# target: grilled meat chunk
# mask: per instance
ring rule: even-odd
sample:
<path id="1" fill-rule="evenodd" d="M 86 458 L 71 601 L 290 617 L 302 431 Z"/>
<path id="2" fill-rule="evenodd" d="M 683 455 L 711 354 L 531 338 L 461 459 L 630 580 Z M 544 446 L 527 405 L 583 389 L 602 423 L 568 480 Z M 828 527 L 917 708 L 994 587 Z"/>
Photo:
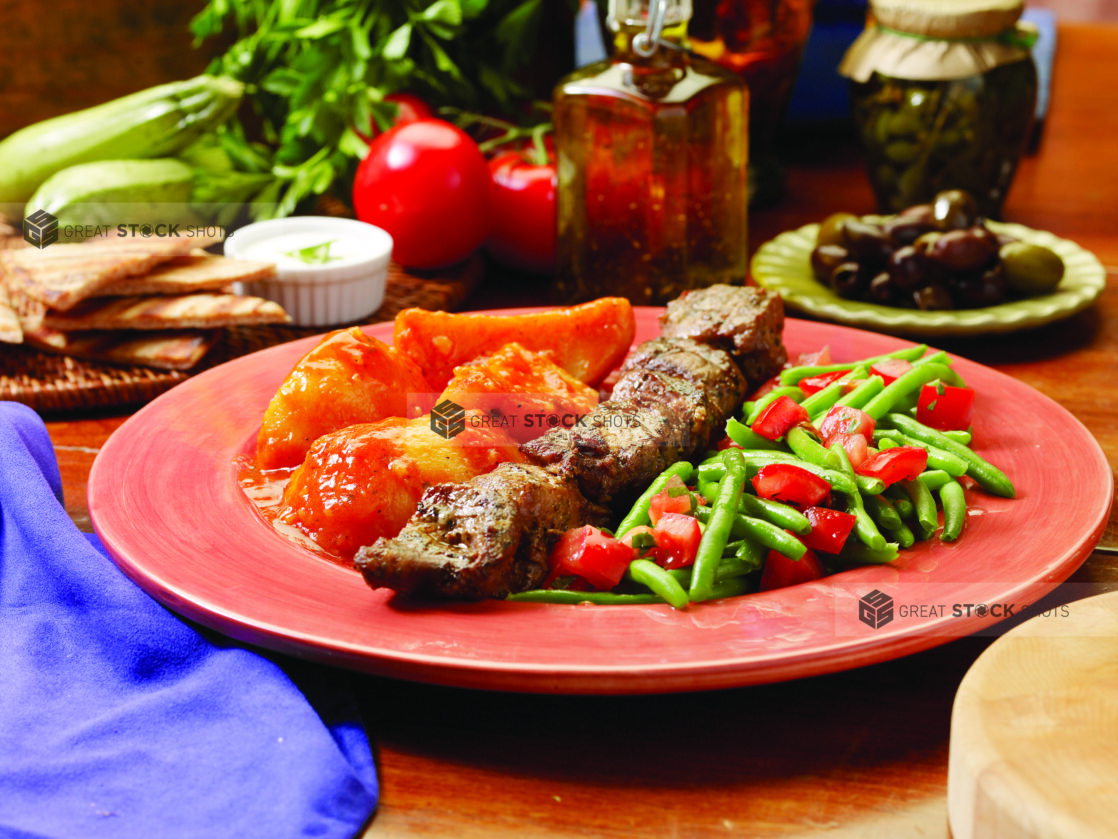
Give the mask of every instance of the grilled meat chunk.
<path id="1" fill-rule="evenodd" d="M 784 318 L 783 302 L 778 294 L 756 286 L 743 287 L 721 284 L 686 292 L 668 304 L 665 313 L 661 318 L 662 338 L 687 338 L 726 350 L 734 358 L 753 386 L 776 374 L 787 360 L 787 353 L 782 341 Z"/>
<path id="2" fill-rule="evenodd" d="M 573 482 L 529 464 L 505 463 L 491 472 L 462 483 L 449 483 L 432 486 L 424 492 L 415 514 L 396 537 L 380 539 L 359 551 L 354 562 L 372 588 L 386 587 L 416 596 L 474 600 L 506 597 L 509 593 L 540 586 L 548 575 L 548 553 L 563 531 L 580 525 L 604 523 L 609 511 L 585 500 Z"/>
<path id="3" fill-rule="evenodd" d="M 682 413 L 691 420 L 688 444 L 692 449 L 705 446 L 723 433 L 725 421 L 743 401 L 748 389 L 748 383 L 733 359 L 721 349 L 686 339 L 660 338 L 644 342 L 631 353 L 623 364 L 612 395 L 616 399 L 632 399 L 643 405 L 666 405 L 672 413 Z"/>
<path id="4" fill-rule="evenodd" d="M 553 474 L 574 480 L 582 494 L 596 502 L 609 505 L 630 499 L 634 488 L 644 486 L 669 465 L 690 452 L 690 416 L 673 412 L 669 406 L 652 400 L 611 399 L 601 403 L 577 425 L 568 429 L 557 429 L 520 446 L 521 451 L 529 461 L 545 468 Z"/>

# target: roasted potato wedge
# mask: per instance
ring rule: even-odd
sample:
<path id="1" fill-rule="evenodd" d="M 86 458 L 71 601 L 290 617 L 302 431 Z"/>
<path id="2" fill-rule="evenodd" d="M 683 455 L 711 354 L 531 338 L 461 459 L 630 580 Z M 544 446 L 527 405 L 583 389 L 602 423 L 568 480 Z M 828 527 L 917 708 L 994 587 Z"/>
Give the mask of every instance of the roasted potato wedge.
<path id="1" fill-rule="evenodd" d="M 354 424 L 372 422 L 389 417 L 413 417 L 426 411 L 430 394 L 440 388 L 432 388 L 420 367 L 410 358 L 383 342 L 366 335 L 357 326 L 331 333 L 300 359 L 272 399 L 265 413 L 257 442 L 257 464 L 264 469 L 291 467 L 301 463 L 315 440 L 325 434 Z"/>
<path id="2" fill-rule="evenodd" d="M 425 488 L 431 484 L 463 481 L 494 469 L 500 462 L 524 460 L 514 441 L 500 429 L 476 421 L 476 416 L 467 411 L 460 431 L 448 437 L 433 431 L 429 415 L 409 420 L 398 417 L 349 426 L 321 437 L 312 445 L 303 464 L 294 471 L 286 489 L 278 520 L 299 529 L 325 551 L 348 560 L 362 547 L 383 536 L 395 536 L 413 513 Z"/>
<path id="3" fill-rule="evenodd" d="M 395 317 L 394 346 L 418 364 L 437 391 L 450 381 L 456 366 L 489 353 L 510 342 L 515 342 L 532 351 L 548 353 L 557 364 L 581 382 L 595 386 L 621 361 L 630 347 L 635 333 L 635 322 L 631 305 L 626 298 L 606 297 L 575 306 L 547 310 L 536 313 L 511 315 L 452 313 L 407 308 Z"/>

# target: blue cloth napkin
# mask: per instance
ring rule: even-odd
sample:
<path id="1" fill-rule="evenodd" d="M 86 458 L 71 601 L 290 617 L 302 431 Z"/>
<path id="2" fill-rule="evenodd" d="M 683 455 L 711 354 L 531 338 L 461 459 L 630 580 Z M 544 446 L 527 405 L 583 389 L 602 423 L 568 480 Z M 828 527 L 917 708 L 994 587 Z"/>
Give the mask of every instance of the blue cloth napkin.
<path id="1" fill-rule="evenodd" d="M 48 432 L 36 413 L 23 405 L 0 401 L 0 837 L 209 839 L 259 837 L 350 837 L 360 832 L 377 805 L 378 785 L 371 752 L 346 673 L 288 659 L 272 659 L 195 628 L 171 614 L 131 582 L 108 559 L 96 538 L 77 531 L 61 504 L 61 480 Z"/>

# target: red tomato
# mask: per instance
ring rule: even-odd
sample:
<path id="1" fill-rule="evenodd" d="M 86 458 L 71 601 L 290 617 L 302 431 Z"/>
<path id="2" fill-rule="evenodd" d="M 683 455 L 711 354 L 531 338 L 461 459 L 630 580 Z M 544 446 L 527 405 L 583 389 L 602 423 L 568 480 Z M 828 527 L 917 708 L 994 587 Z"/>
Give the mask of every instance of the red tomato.
<path id="1" fill-rule="evenodd" d="M 698 520 L 691 515 L 669 512 L 661 516 L 654 530 L 657 545 L 663 551 L 663 558 L 660 564 L 667 569 L 687 567 L 694 563 L 701 538 L 701 531 Z"/>
<path id="2" fill-rule="evenodd" d="M 632 547 L 590 525 L 565 531 L 553 548 L 549 556 L 552 577 L 574 575 L 583 578 L 600 590 L 610 590 L 619 583 L 634 556 Z"/>
<path id="3" fill-rule="evenodd" d="M 830 553 L 838 553 L 856 524 L 856 518 L 853 514 L 818 506 L 805 508 L 804 514 L 811 523 L 811 530 L 800 538 L 809 548 Z"/>
<path id="4" fill-rule="evenodd" d="M 930 427 L 942 430 L 964 430 L 970 426 L 975 393 L 971 388 L 948 385 L 941 383 L 929 383 L 922 387 L 917 406 L 917 420 Z"/>
<path id="5" fill-rule="evenodd" d="M 792 366 L 824 366 L 832 363 L 829 345 L 824 345 L 820 350 L 808 353 L 801 353 L 798 357 L 796 361 Z"/>
<path id="6" fill-rule="evenodd" d="M 787 396 L 781 395 L 771 402 L 761 411 L 751 427 L 754 432 L 770 440 L 776 440 L 782 437 L 793 427 L 810 419 L 806 409 Z"/>
<path id="7" fill-rule="evenodd" d="M 755 401 L 769 392 L 781 384 L 779 375 L 770 378 L 757 387 L 752 393 L 747 396 L 748 401 Z"/>
<path id="8" fill-rule="evenodd" d="M 799 381 L 798 385 L 805 395 L 810 395 L 824 388 L 848 373 L 850 370 L 840 370 L 807 377 Z"/>
<path id="9" fill-rule="evenodd" d="M 677 475 L 673 475 L 668 481 L 664 489 L 659 492 L 650 499 L 649 510 L 649 518 L 653 525 L 657 524 L 661 516 L 667 513 L 674 513 L 689 514 L 694 512 L 691 494 L 682 480 Z"/>
<path id="10" fill-rule="evenodd" d="M 353 191 L 353 203 L 358 219 L 385 229 L 393 238 L 393 259 L 408 267 L 424 269 L 449 265 L 467 257 L 485 242 L 490 230 L 490 192 L 493 187 L 487 164 L 475 142 L 458 127 L 442 120 L 426 119 L 393 128 L 374 139 L 357 170 Z"/>
<path id="11" fill-rule="evenodd" d="M 529 162 L 521 152 L 510 151 L 496 156 L 488 163 L 494 186 L 491 207 L 493 227 L 485 248 L 495 259 L 514 268 L 535 273 L 548 274 L 554 272 L 557 231 L 556 199 L 557 177 L 554 160 L 541 164 Z"/>
<path id="12" fill-rule="evenodd" d="M 915 480 L 927 465 L 927 452 L 924 448 L 915 446 L 898 446 L 881 450 L 866 460 L 856 471 L 860 474 L 881 479 L 888 486 L 902 479 Z"/>
<path id="13" fill-rule="evenodd" d="M 404 92 L 395 92 L 384 97 L 384 101 L 394 103 L 396 107 L 396 114 L 391 123 L 390 128 L 424 119 L 435 118 L 435 112 L 427 102 L 415 94 Z M 368 134 L 357 131 L 360 136 L 368 142 L 382 132 L 374 118 L 371 123 Z"/>
<path id="14" fill-rule="evenodd" d="M 834 434 L 831 439 L 831 444 L 837 442 L 842 446 L 852 467 L 856 469 L 864 463 L 870 455 L 869 440 L 862 434 L 857 433 L 853 434 Z"/>
<path id="15" fill-rule="evenodd" d="M 825 571 L 819 559 L 809 548 L 799 560 L 793 560 L 774 550 L 770 551 L 765 560 L 759 585 L 759 590 L 766 591 L 819 579 L 825 576 Z"/>
<path id="16" fill-rule="evenodd" d="M 640 525 L 629 529 L 620 537 L 621 541 L 633 550 L 632 558 L 645 558 L 650 559 L 658 564 L 662 563 L 664 559 L 664 553 L 657 543 L 657 533 L 654 528 L 646 525 Z"/>
<path id="17" fill-rule="evenodd" d="M 805 506 L 819 505 L 829 496 L 830 486 L 824 479 L 798 466 L 788 463 L 771 463 L 762 467 L 752 479 L 751 482 L 758 496 Z"/>
<path id="18" fill-rule="evenodd" d="M 901 375 L 911 369 L 911 363 L 903 359 L 883 359 L 870 366 L 870 374 L 881 376 L 885 384 L 889 384 Z"/>
<path id="19" fill-rule="evenodd" d="M 848 406 L 836 405 L 831 408 L 824 417 L 819 426 L 819 432 L 824 444 L 829 446 L 838 439 L 839 435 L 861 434 L 867 439 L 871 439 L 875 426 L 874 418 L 862 410 Z"/>

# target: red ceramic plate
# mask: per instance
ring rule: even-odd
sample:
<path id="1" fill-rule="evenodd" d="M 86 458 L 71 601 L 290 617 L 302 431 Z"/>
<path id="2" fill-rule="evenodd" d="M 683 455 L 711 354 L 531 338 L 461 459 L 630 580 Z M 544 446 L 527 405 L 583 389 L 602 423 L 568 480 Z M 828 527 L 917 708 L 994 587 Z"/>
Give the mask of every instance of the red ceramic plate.
<path id="1" fill-rule="evenodd" d="M 1042 597 L 1080 565 L 1100 537 L 1114 495 L 1112 473 L 1095 440 L 1075 418 L 1042 394 L 1003 374 L 959 358 L 955 367 L 977 391 L 974 447 L 1010 475 L 1019 493 L 1013 501 L 970 493 L 971 510 L 962 539 L 950 545 L 931 540 L 907 551 L 890 566 L 860 567 L 814 583 L 674 610 L 667 606 L 606 607 L 493 602 L 436 605 L 412 603 L 383 590 L 369 590 L 357 572 L 330 562 L 286 540 L 266 523 L 238 486 L 235 457 L 252 450 L 263 410 L 292 366 L 316 338 L 267 349 L 203 372 L 150 403 L 117 430 L 96 459 L 89 482 L 89 508 L 97 532 L 124 572 L 171 610 L 246 643 L 386 676 L 464 687 L 514 691 L 613 694 L 698 690 L 786 680 L 897 658 L 982 629 Z M 784 337 L 793 355 L 829 345 L 835 360 L 851 360 L 903 347 L 900 339 L 835 325 L 789 320 Z M 657 334 L 657 309 L 638 309 L 638 341 Z M 392 325 L 369 327 L 368 332 L 389 341 Z"/>

